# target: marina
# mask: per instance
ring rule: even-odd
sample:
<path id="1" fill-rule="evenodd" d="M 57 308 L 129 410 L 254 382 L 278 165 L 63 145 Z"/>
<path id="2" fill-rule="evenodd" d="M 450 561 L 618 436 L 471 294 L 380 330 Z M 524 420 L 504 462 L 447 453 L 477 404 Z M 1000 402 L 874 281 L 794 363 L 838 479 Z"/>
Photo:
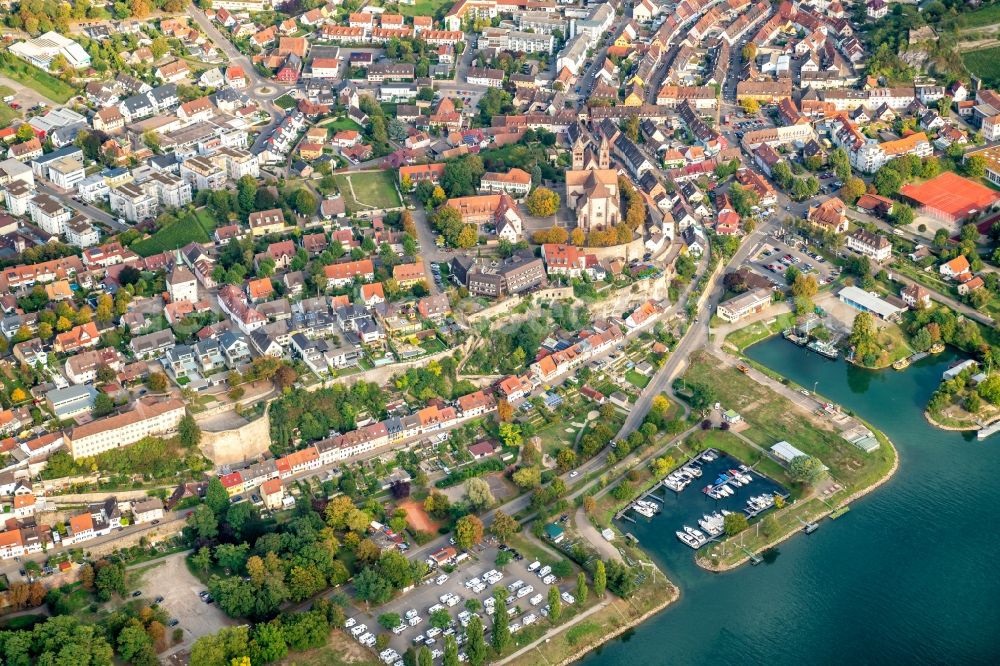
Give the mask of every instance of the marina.
<path id="1" fill-rule="evenodd" d="M 609 643 L 579 662 L 582 666 L 655 665 L 698 666 L 725 658 L 756 664 L 799 662 L 805 656 L 817 663 L 939 663 L 980 664 L 1000 662 L 1000 643 L 993 637 L 1000 618 L 1000 582 L 990 561 L 1000 544 L 1000 532 L 983 528 L 981 507 L 1000 502 L 1000 487 L 991 477 L 1000 461 L 1000 447 L 983 444 L 972 434 L 935 429 L 922 416 L 929 397 L 939 385 L 941 374 L 957 357 L 950 349 L 915 362 L 905 372 L 871 371 L 792 349 L 778 336 L 748 348 L 747 357 L 805 387 L 819 381 L 824 397 L 885 432 L 900 452 L 901 470 L 888 484 L 852 504 L 852 511 L 805 536 L 806 526 L 799 524 L 799 534 L 758 557 L 760 564 L 721 575 L 703 571 L 675 534 L 681 523 L 701 529 L 696 520 L 730 499 L 717 502 L 690 488 L 678 498 L 693 501 L 692 511 L 675 521 L 672 511 L 686 511 L 687 501 L 677 502 L 668 493 L 661 516 L 628 528 L 684 592 L 678 602 L 629 633 L 628 639 Z M 749 495 L 762 494 L 753 471 Z M 976 539 L 953 539 L 958 531 L 977 535 Z M 835 575 L 836 587 L 820 586 Z M 976 493 L 955 492 L 960 488 L 976 488 Z M 830 640 L 836 635 L 851 636 L 852 640 Z M 931 514 L 934 520 L 913 520 Z"/>
<path id="2" fill-rule="evenodd" d="M 667 517 L 674 527 L 674 534 L 681 543 L 695 550 L 723 537 L 725 517 L 732 513 L 743 513 L 749 520 L 757 517 L 775 505 L 775 497 L 786 499 L 790 496 L 784 488 L 727 454 L 711 449 L 707 449 L 683 464 L 630 503 L 616 515 L 614 519 L 637 524 L 636 515 L 651 520 Z M 685 489 L 699 479 L 700 493 Z M 702 486 L 706 478 L 711 481 Z"/>

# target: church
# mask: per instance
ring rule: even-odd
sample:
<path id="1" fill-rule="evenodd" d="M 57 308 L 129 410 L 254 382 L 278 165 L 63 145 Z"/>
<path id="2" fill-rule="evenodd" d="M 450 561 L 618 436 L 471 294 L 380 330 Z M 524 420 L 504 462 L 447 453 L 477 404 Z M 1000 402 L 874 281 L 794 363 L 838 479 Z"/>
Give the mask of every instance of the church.
<path id="1" fill-rule="evenodd" d="M 572 145 L 573 169 L 566 172 L 566 202 L 569 208 L 575 211 L 577 226 L 587 233 L 593 230 L 604 230 L 621 223 L 620 200 L 617 171 L 611 168 L 611 147 L 607 137 L 602 134 L 596 152 L 591 143 L 580 133 Z"/>

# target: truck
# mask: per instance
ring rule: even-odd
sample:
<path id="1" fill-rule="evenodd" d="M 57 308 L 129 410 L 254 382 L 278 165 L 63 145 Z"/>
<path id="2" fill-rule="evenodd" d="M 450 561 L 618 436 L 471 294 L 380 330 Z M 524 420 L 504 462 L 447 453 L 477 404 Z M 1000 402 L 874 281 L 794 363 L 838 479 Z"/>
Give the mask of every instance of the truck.
<path id="1" fill-rule="evenodd" d="M 741 363 L 736 366 L 738 370 L 742 373 L 747 374 L 749 371 L 749 367 L 746 365 Z"/>

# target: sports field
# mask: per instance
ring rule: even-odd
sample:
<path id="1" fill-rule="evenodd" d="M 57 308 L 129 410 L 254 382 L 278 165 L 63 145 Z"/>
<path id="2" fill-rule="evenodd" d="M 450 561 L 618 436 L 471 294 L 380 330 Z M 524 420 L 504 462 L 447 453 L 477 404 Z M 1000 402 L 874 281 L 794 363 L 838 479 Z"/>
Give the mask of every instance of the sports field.
<path id="1" fill-rule="evenodd" d="M 1000 198 L 1000 194 L 989 188 L 950 172 L 945 172 L 923 183 L 904 185 L 900 190 L 901 195 L 914 201 L 918 205 L 942 213 L 952 219 L 961 219 L 974 212 L 985 210 Z"/>
<path id="2" fill-rule="evenodd" d="M 370 171 L 345 174 L 338 174 L 334 176 L 337 186 L 344 198 L 347 211 L 349 215 L 368 210 L 379 210 L 397 207 L 401 205 L 401 201 L 395 185 L 393 174 L 388 171 Z"/>

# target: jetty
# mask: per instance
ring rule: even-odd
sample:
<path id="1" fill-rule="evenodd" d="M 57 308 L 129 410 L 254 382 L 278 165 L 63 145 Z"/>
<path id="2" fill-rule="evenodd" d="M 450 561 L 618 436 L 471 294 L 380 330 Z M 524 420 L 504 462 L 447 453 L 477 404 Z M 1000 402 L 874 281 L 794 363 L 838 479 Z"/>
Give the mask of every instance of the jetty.
<path id="1" fill-rule="evenodd" d="M 795 333 L 793 329 L 787 329 L 783 331 L 782 336 L 786 339 L 801 347 L 806 345 L 809 341 L 808 336 L 802 336 Z"/>
<path id="2" fill-rule="evenodd" d="M 758 564 L 762 562 L 762 558 L 743 546 L 741 546 L 742 551 L 747 555 L 752 566 L 756 566 Z"/>
<path id="3" fill-rule="evenodd" d="M 1000 431 L 1000 420 L 999 420 L 981 428 L 977 432 L 977 440 L 983 440 L 999 431 Z"/>

